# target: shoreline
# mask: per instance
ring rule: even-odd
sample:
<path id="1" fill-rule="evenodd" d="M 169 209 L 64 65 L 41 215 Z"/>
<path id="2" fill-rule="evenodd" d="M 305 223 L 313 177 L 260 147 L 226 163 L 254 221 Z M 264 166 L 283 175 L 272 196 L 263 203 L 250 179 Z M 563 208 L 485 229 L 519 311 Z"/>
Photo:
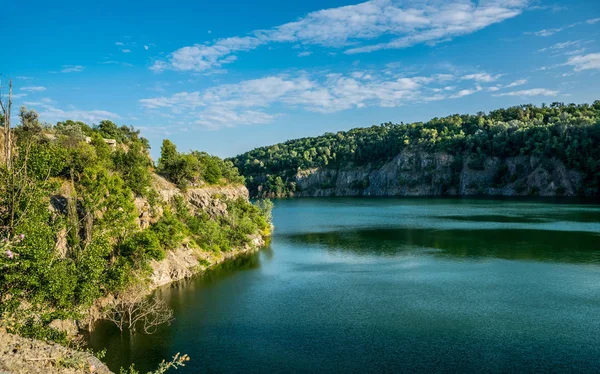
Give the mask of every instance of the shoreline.
<path id="1" fill-rule="evenodd" d="M 0 328 L 0 373 L 4 372 L 17 374 L 43 371 L 49 374 L 69 374 L 86 373 L 109 374 L 113 373 L 103 362 L 90 352 L 73 349 L 54 342 L 34 339 L 11 334 Z M 268 245 L 268 236 L 257 235 L 253 238 L 251 243 L 242 248 L 233 249 L 229 251 L 216 254 L 201 252 L 196 264 L 186 268 L 184 272 L 164 283 L 151 283 L 148 289 L 148 295 L 163 287 L 171 286 L 178 282 L 197 276 L 201 276 L 208 271 L 225 262 L 236 259 L 241 256 L 257 252 L 264 248 Z M 83 320 L 91 329 L 86 333 L 93 333 L 93 328 L 100 318 L 88 319 L 98 316 L 101 311 L 102 301 L 110 300 L 110 295 L 99 300 L 90 310 L 87 321 Z M 193 256 L 192 250 L 182 248 L 169 252 L 171 260 L 182 255 Z M 79 329 L 75 337 L 84 337 L 86 329 Z M 158 261 L 152 266 L 158 266 L 162 263 L 169 262 L 169 256 L 164 260 Z M 83 321 L 76 321 L 77 325 Z M 200 261 L 206 262 L 201 265 Z"/>

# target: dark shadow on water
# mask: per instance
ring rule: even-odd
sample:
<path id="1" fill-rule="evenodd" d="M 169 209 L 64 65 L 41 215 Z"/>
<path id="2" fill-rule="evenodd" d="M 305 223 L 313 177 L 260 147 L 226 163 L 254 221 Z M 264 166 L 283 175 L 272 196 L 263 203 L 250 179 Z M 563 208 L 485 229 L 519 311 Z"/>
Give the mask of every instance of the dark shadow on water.
<path id="1" fill-rule="evenodd" d="M 600 264 L 600 234 L 587 232 L 554 231 L 522 229 L 517 230 L 505 229 L 490 229 L 465 230 L 453 229 L 436 230 L 417 228 L 371 228 L 360 230 L 323 232 L 282 236 L 282 240 L 287 240 L 294 244 L 305 245 L 320 245 L 332 250 L 350 252 L 357 255 L 374 255 L 389 256 L 416 249 L 437 249 L 431 254 L 448 258 L 495 258 L 511 260 L 527 260 L 572 263 Z"/>
<path id="2" fill-rule="evenodd" d="M 448 219 L 457 221 L 472 222 L 481 222 L 504 223 L 536 223 L 547 222 L 548 220 L 544 218 L 529 217 L 519 216 L 495 215 L 470 215 L 468 216 L 439 216 L 436 218 Z"/>
<path id="3" fill-rule="evenodd" d="M 558 211 L 545 215 L 503 215 L 499 214 L 485 215 L 456 215 L 438 216 L 435 218 L 446 219 L 457 221 L 472 222 L 510 223 L 533 223 L 556 222 L 576 222 L 589 223 L 600 222 L 600 210 L 591 210 L 587 211 L 577 210 L 570 211 Z"/>
<path id="4" fill-rule="evenodd" d="M 163 325 L 152 335 L 120 333 L 116 326 L 109 322 L 99 322 L 94 331 L 86 336 L 88 346 L 96 351 L 107 350 L 105 363 L 113 372 L 118 373 L 121 367 L 129 367 L 131 362 L 136 362 L 136 369 L 143 373 L 156 369 L 157 365 L 164 359 L 170 359 L 177 351 L 172 351 L 175 329 L 171 326 Z M 197 276 L 172 283 L 158 289 L 155 293 L 159 298 L 166 301 L 175 312 L 176 316 L 184 311 L 192 311 L 197 300 L 196 294 L 199 288 L 208 287 L 212 284 L 240 274 L 246 270 L 256 269 L 260 267 L 260 252 L 266 251 L 267 255 L 272 252 L 269 247 L 258 252 L 247 254 L 228 260 Z M 179 353 L 191 353 L 185 351 Z"/>

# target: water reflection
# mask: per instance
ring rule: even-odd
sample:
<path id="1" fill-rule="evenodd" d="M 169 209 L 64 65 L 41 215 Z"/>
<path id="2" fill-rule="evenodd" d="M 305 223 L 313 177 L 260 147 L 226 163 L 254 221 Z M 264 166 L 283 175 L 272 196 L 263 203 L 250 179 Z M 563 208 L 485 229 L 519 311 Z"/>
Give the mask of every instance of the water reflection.
<path id="1" fill-rule="evenodd" d="M 321 232 L 302 234 L 293 234 L 281 237 L 297 245 L 321 245 L 331 250 L 352 252 L 357 255 L 395 255 L 418 249 L 437 249 L 432 254 L 437 256 L 467 258 L 495 258 L 511 260 L 527 260 L 578 263 L 600 263 L 600 235 L 588 232 L 554 231 L 526 229 L 492 229 L 462 230 L 454 229 L 434 230 L 418 228 L 371 228 L 361 230 Z"/>
<path id="2" fill-rule="evenodd" d="M 244 271 L 255 270 L 260 267 L 260 254 L 256 252 L 237 257 L 218 265 L 199 276 L 179 281 L 160 288 L 154 293 L 165 301 L 173 310 L 176 318 L 171 326 L 163 325 L 152 335 L 121 333 L 112 323 L 104 322 L 99 323 L 94 331 L 87 336 L 89 346 L 98 351 L 106 349 L 106 363 L 113 371 L 118 372 L 120 367 L 128 367 L 131 362 L 136 363 L 136 369 L 142 372 L 153 370 L 164 359 L 168 359 L 176 353 L 173 342 L 177 339 L 178 335 L 189 333 L 185 322 L 201 312 L 206 305 L 215 303 L 206 292 L 211 289 L 211 285 L 224 282 Z M 231 292 L 229 303 L 235 302 L 235 294 Z M 224 294 L 219 301 L 225 304 L 228 300 Z M 269 247 L 263 249 L 265 254 L 273 253 Z M 180 353 L 189 353 L 189 347 L 184 347 L 185 351 Z M 237 292 L 243 292 L 243 288 L 238 287 Z M 205 293 L 199 293 L 203 289 Z"/>

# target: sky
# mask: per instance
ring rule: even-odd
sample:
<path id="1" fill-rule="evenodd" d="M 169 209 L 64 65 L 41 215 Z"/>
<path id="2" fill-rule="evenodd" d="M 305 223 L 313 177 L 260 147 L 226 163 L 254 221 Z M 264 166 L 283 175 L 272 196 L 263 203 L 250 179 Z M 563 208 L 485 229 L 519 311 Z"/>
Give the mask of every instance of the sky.
<path id="1" fill-rule="evenodd" d="M 39 112 L 41 120 L 50 123 L 73 118 L 93 125 L 104 119 L 138 128 L 151 142 L 153 158 L 158 158 L 162 138 L 173 140 L 180 151 L 201 150 L 227 158 L 260 146 L 296 138 L 390 122 L 414 122 L 459 113 L 473 113 L 527 103 L 590 103 L 600 98 L 600 0 L 539 1 L 533 0 L 375 0 L 357 3 L 350 0 L 276 1 L 272 0 L 170 1 L 139 0 L 90 2 L 65 0 L 56 2 L 25 0 L 5 2 L 2 7 L 0 69 L 6 94 L 6 78 L 13 78 L 15 107 L 24 105 Z"/>

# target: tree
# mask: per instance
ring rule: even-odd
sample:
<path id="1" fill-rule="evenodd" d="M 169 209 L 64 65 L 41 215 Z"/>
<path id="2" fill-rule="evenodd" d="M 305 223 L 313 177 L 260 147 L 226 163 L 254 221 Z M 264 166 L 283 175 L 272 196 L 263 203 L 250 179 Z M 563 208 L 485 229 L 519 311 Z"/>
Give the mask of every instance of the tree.
<path id="1" fill-rule="evenodd" d="M 161 150 L 161 155 L 158 161 L 158 168 L 163 171 L 168 170 L 170 166 L 176 163 L 179 156 L 177 150 L 176 145 L 166 138 L 162 143 Z"/>
<path id="2" fill-rule="evenodd" d="M 138 285 L 127 290 L 127 291 L 111 301 L 104 310 L 104 318 L 112 322 L 118 327 L 121 332 L 126 329 L 133 333 L 137 332 L 140 328 L 145 334 L 151 334 L 155 332 L 158 327 L 163 324 L 169 324 L 174 320 L 173 315 L 173 311 L 167 306 L 165 302 L 155 297 L 147 296 L 143 286 Z"/>

